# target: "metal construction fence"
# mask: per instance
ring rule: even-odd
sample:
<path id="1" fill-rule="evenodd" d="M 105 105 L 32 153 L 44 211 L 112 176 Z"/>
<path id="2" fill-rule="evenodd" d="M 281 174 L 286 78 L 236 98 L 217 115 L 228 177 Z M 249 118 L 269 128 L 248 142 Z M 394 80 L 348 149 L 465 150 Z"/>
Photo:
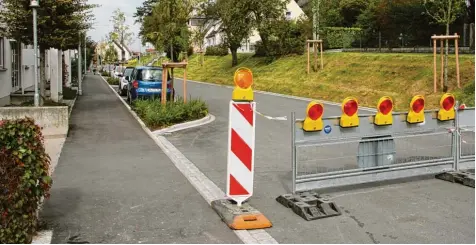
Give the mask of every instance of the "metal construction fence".
<path id="1" fill-rule="evenodd" d="M 394 123 L 387 125 L 376 125 L 374 122 L 376 114 L 358 115 L 359 125 L 355 127 L 340 127 L 339 121 L 341 117 L 332 117 L 322 118 L 323 130 L 309 132 L 303 129 L 304 119 L 295 119 L 295 113 L 292 114 L 292 193 L 313 190 L 380 181 L 435 174 L 451 170 L 474 168 L 475 156 L 475 108 L 456 109 L 454 114 L 455 118 L 451 120 L 438 120 L 438 110 L 421 111 L 424 122 L 418 123 L 407 123 L 407 113 L 390 113 Z"/>

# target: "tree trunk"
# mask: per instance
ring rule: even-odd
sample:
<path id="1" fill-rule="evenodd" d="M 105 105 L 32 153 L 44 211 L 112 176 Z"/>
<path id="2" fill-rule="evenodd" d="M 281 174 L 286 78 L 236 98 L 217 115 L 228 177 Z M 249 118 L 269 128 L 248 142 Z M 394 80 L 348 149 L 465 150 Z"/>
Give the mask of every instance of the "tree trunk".
<path id="1" fill-rule="evenodd" d="M 44 100 L 46 99 L 46 61 L 46 49 L 42 47 L 40 47 L 40 78 L 39 82 L 40 94 L 39 102 L 40 100 L 40 106 L 44 104 Z"/>
<path id="2" fill-rule="evenodd" d="M 237 66 L 235 65 L 239 65 L 238 64 L 237 49 L 239 48 L 236 47 L 232 47 L 234 48 L 230 48 L 232 55 L 232 67 Z"/>
<path id="3" fill-rule="evenodd" d="M 443 91 L 446 92 L 448 91 L 448 62 L 449 46 L 449 42 L 450 41 L 446 40 L 445 47 L 445 51 L 444 68 L 444 82 Z M 449 24 L 447 24 L 446 27 L 446 35 L 449 35 Z"/>
<path id="4" fill-rule="evenodd" d="M 469 40 L 469 44 L 470 50 L 474 50 L 475 46 L 474 43 L 475 45 L 475 37 L 474 39 L 475 31 L 475 25 L 476 24 L 472 23 L 470 25 L 469 31 L 470 29 Z"/>
<path id="5" fill-rule="evenodd" d="M 264 49 L 265 55 L 266 56 L 270 55 L 269 54 L 268 48 L 269 46 L 269 38 L 267 34 L 260 34 L 260 36 L 262 44 L 262 48 Z"/>

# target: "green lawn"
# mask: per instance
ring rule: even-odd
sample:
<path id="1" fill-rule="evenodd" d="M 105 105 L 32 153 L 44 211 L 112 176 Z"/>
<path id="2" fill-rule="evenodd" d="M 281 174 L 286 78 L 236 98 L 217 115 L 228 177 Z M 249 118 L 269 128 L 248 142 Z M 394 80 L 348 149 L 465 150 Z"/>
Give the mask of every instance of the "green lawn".
<path id="1" fill-rule="evenodd" d="M 283 57 L 268 64 L 266 58 L 255 58 L 248 54 L 239 54 L 239 65 L 231 68 L 231 56 L 219 57 L 206 56 L 204 66 L 199 65 L 198 56 L 194 55 L 189 60 L 188 79 L 221 84 L 233 85 L 233 74 L 238 67 L 248 67 L 254 72 L 254 89 L 337 102 L 341 102 L 346 96 L 355 96 L 362 106 L 375 107 L 380 96 L 390 96 L 394 99 L 396 110 L 407 110 L 412 96 L 419 94 L 425 95 L 426 101 L 426 108 L 437 108 L 439 99 L 443 92 L 433 93 L 433 54 L 381 54 L 359 53 L 324 53 L 324 69 L 317 72 L 306 73 L 307 55 Z M 460 55 L 460 67 L 461 81 L 463 86 L 471 83 L 474 88 L 474 80 L 475 68 L 474 55 Z M 449 59 L 449 70 L 450 90 L 456 94 L 461 95 L 464 91 L 456 89 L 456 72 L 454 54 Z M 474 92 L 461 97 L 464 103 L 474 105 Z M 178 70 L 174 73 L 179 77 L 182 71 Z M 438 58 L 438 68 L 440 63 Z"/>

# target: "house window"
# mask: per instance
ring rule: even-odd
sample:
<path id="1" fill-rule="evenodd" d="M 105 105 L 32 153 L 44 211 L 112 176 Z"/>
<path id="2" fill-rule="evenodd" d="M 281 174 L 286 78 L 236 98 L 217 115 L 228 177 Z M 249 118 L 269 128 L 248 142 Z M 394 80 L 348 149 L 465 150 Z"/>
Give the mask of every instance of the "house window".
<path id="1" fill-rule="evenodd" d="M 4 42 L 4 38 L 2 37 L 0 37 L 0 69 L 4 69 L 5 68 L 4 63 L 5 49 Z"/>
<path id="2" fill-rule="evenodd" d="M 286 19 L 289 20 L 291 19 L 291 13 L 292 12 L 288 11 L 286 13 Z"/>

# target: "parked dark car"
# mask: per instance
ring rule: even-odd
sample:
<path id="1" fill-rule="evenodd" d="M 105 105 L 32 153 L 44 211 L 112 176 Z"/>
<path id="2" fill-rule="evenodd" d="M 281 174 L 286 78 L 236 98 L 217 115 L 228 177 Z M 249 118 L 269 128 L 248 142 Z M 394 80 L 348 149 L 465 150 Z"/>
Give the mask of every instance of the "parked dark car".
<path id="1" fill-rule="evenodd" d="M 162 67 L 142 66 L 133 68 L 135 69 L 132 72 L 131 77 L 125 77 L 129 82 L 127 92 L 127 100 L 130 104 L 131 102 L 137 99 L 147 99 L 154 98 L 161 99 L 162 87 L 162 77 L 163 71 Z M 168 75 L 167 80 L 167 100 L 173 100 L 175 95 L 175 91 L 171 82 L 170 75 Z"/>

